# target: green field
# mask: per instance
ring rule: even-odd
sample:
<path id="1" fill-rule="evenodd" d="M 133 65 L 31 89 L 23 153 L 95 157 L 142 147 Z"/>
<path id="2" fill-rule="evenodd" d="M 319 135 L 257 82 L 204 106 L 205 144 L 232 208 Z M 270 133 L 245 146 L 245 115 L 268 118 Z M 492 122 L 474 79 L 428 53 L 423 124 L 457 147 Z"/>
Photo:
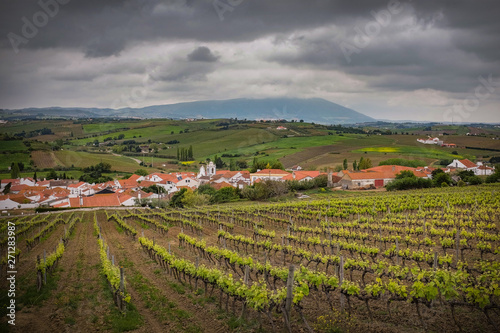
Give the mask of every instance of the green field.
<path id="1" fill-rule="evenodd" d="M 0 152 L 20 151 L 26 151 L 27 147 L 25 146 L 21 140 L 13 140 L 9 141 L 0 141 Z"/>
<path id="2" fill-rule="evenodd" d="M 338 143 L 349 139 L 345 136 L 333 136 L 323 135 L 325 136 L 302 137 L 280 138 L 271 142 L 261 143 L 253 141 L 253 143 L 250 138 L 249 144 L 242 144 L 240 148 L 224 151 L 225 153 L 232 154 L 240 154 L 244 156 L 253 158 L 256 152 L 262 152 L 266 154 L 266 158 L 273 159 L 279 159 L 288 155 L 294 154 L 310 147 L 326 146 Z"/>
<path id="3" fill-rule="evenodd" d="M 122 156 L 115 156 L 108 154 L 97 154 L 85 152 L 65 151 L 58 151 L 54 153 L 56 157 L 61 166 L 68 167 L 74 166 L 83 167 L 88 167 L 102 162 L 106 163 L 110 163 L 114 169 L 121 171 L 133 172 L 141 167 L 138 164 L 129 158 Z"/>
<path id="4" fill-rule="evenodd" d="M 111 164 L 116 171 L 134 172 L 140 165 L 130 158 L 112 155 L 112 146 L 96 146 L 87 144 L 97 139 L 100 143 L 109 137 L 113 138 L 123 134 L 125 139 L 116 141 L 117 150 L 124 140 L 136 140 L 136 146 L 131 147 L 135 157 L 148 163 L 154 162 L 156 167 L 163 167 L 167 171 L 199 169 L 198 162 L 224 154 L 239 155 L 233 159 L 246 160 L 249 165 L 255 156 L 261 159 L 279 159 L 286 168 L 297 164 L 310 169 L 323 169 L 340 165 L 347 158 L 349 165 L 361 158 L 371 158 L 373 165 L 390 158 L 420 159 L 429 165 L 447 159 L 463 158 L 488 160 L 492 157 L 500 155 L 498 151 L 498 140 L 492 140 L 500 135 L 500 130 L 490 126 L 481 136 L 441 135 L 443 141 L 456 144 L 457 148 L 450 148 L 422 145 L 415 140 L 426 135 L 469 130 L 466 126 L 433 127 L 431 132 L 426 126 L 403 129 L 394 124 L 379 128 L 365 128 L 365 134 L 354 133 L 347 128 L 326 126 L 308 123 L 274 123 L 213 119 L 192 121 L 159 119 L 139 120 L 101 120 L 97 121 L 41 120 L 16 121 L 0 126 L 0 133 L 18 134 L 50 127 L 54 134 L 9 141 L 0 141 L 0 151 L 3 155 L 0 164 L 0 170 L 5 173 L 12 162 L 21 162 L 30 167 L 29 148 L 35 151 L 32 155 L 34 165 L 40 168 L 83 168 L 103 161 Z M 192 145 L 195 162 L 188 166 L 175 164 L 177 148 L 189 148 Z M 137 153 L 137 145 L 147 145 L 150 141 L 161 145 L 154 158 L 147 154 Z M 63 151 L 52 151 L 58 138 L 64 140 Z M 398 133 L 390 135 L 382 135 L 388 128 Z M 276 130 L 279 125 L 286 126 L 287 130 Z M 223 157 L 228 166 L 231 158 Z M 177 144 L 166 144 L 177 139 Z M 27 147 L 23 142 L 29 142 Z"/>
<path id="5" fill-rule="evenodd" d="M 12 162 L 20 162 L 24 163 L 25 166 L 29 166 L 30 160 L 29 155 L 26 153 L 4 153 L 0 155 L 0 170 L 7 170 L 9 166 L 10 167 Z"/>
<path id="6" fill-rule="evenodd" d="M 362 153 L 366 152 L 371 153 L 377 153 L 382 154 L 386 153 L 393 154 L 399 154 L 409 156 L 422 157 L 440 159 L 461 159 L 464 157 L 460 155 L 455 155 L 451 153 L 450 149 L 445 150 L 445 148 L 432 148 L 427 146 L 421 147 L 395 146 L 390 147 L 368 147 L 357 149 L 352 152 Z"/>

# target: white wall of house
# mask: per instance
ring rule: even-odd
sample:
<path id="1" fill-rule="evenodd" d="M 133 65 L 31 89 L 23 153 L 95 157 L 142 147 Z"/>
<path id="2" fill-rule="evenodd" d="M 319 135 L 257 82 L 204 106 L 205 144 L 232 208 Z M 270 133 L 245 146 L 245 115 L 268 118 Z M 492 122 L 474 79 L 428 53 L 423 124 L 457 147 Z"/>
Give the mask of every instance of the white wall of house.
<path id="1" fill-rule="evenodd" d="M 199 185 L 199 184 L 198 180 L 188 177 L 187 177 L 183 179 L 179 181 L 178 181 L 176 185 L 179 186 L 185 186 L 197 188 Z"/>
<path id="2" fill-rule="evenodd" d="M 493 168 L 481 169 L 477 168 L 474 170 L 474 174 L 480 176 L 486 176 L 491 175 L 495 173 L 495 169 Z"/>
<path id="3" fill-rule="evenodd" d="M 10 199 L 5 199 L 7 200 L 0 200 L 0 209 L 4 210 L 5 209 L 17 209 L 19 204 L 16 202 Z"/>

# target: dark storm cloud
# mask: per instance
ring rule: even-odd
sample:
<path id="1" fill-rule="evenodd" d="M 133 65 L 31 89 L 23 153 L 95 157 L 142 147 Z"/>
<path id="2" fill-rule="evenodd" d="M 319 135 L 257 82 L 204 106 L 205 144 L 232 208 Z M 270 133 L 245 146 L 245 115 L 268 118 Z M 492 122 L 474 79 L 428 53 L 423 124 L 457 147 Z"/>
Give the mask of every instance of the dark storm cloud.
<path id="1" fill-rule="evenodd" d="M 160 38 L 173 39 L 191 39 L 203 41 L 232 41 L 251 40 L 268 34 L 318 26 L 334 21 L 347 21 L 349 17 L 355 17 L 369 14 L 369 9 L 384 6 L 388 2 L 379 0 L 352 2 L 321 0 L 306 1 L 302 0 L 272 1 L 242 1 L 241 4 L 221 13 L 214 4 L 221 0 L 195 0 L 191 1 L 175 0 L 160 1 L 156 0 L 105 1 L 95 0 L 81 1 L 73 0 L 63 6 L 54 0 L 42 0 L 43 3 L 56 3 L 59 11 L 42 27 L 36 37 L 22 47 L 29 48 L 52 47 L 82 47 L 88 56 L 104 56 L 117 54 L 129 43 Z M 5 37 L 10 31 L 22 36 L 23 16 L 32 22 L 34 15 L 44 9 L 35 1 L 25 1 L 5 0 L 0 5 L 1 21 L 0 32 Z M 8 39 L 3 39 L 2 47 L 9 47 Z"/>
<path id="2" fill-rule="evenodd" d="M 204 94 L 200 89 L 201 81 L 209 93 L 220 91 L 220 98 L 235 91 L 244 91 L 249 97 L 276 94 L 343 89 L 342 84 L 328 82 L 327 77 L 317 73 L 335 73 L 352 84 L 343 91 L 394 93 L 429 89 L 452 94 L 465 94 L 476 86 L 478 75 L 492 75 L 496 81 L 500 76 L 500 21 L 498 17 L 500 2 L 495 0 L 431 0 L 427 1 L 365 0 L 350 1 L 332 0 L 96 0 L 2 0 L 0 4 L 0 84 L 10 90 L 0 94 L 0 101 L 16 87 L 23 87 L 27 97 L 33 90 L 40 94 L 37 84 L 42 81 L 47 91 L 62 89 L 56 81 L 75 82 L 72 91 L 84 94 L 82 87 L 100 91 L 102 86 L 121 95 L 123 87 L 133 86 L 135 77 L 147 76 L 153 86 L 147 89 L 159 89 L 153 82 L 169 87 L 165 94 L 181 88 L 194 99 Z M 395 6 L 401 9 L 362 47 L 353 43 L 370 23 L 377 22 L 376 13 L 384 13 Z M 236 77 L 243 85 L 232 89 L 224 83 Z M 148 58 L 150 51 L 161 60 L 135 60 L 141 57 Z M 55 55 L 65 63 L 60 66 L 49 59 Z M 346 50 L 346 44 L 357 48 Z"/>
<path id="3" fill-rule="evenodd" d="M 210 49 L 208 47 L 204 46 L 200 46 L 187 55 L 187 59 L 190 61 L 201 62 L 216 62 L 219 58 L 218 56 L 214 55 Z"/>

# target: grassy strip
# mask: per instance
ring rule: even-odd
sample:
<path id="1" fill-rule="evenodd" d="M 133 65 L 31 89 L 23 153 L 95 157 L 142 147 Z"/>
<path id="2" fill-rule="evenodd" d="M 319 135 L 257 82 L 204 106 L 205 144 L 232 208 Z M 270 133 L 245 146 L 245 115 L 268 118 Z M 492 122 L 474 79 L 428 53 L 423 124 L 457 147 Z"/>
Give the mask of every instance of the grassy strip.
<path id="1" fill-rule="evenodd" d="M 160 289 L 156 288 L 148 279 L 143 276 L 133 267 L 133 263 L 126 259 L 119 264 L 127 268 L 129 273 L 128 280 L 130 286 L 140 295 L 146 307 L 155 313 L 161 321 L 167 321 L 175 323 L 175 328 L 180 332 L 201 332 L 203 331 L 201 327 L 188 321 L 193 317 L 193 315 L 183 310 L 178 308 L 174 302 L 170 301 L 162 294 Z"/>
<path id="2" fill-rule="evenodd" d="M 107 291 L 104 294 L 106 302 L 109 304 L 109 313 L 107 313 L 104 319 L 105 325 L 104 329 L 107 331 L 122 332 L 134 330 L 140 327 L 144 324 L 144 320 L 142 316 L 138 311 L 136 307 L 130 302 L 127 306 L 127 310 L 124 314 L 118 310 L 118 308 L 114 305 L 113 296 L 108 284 L 106 277 L 101 273 L 101 284 L 102 288 Z"/>

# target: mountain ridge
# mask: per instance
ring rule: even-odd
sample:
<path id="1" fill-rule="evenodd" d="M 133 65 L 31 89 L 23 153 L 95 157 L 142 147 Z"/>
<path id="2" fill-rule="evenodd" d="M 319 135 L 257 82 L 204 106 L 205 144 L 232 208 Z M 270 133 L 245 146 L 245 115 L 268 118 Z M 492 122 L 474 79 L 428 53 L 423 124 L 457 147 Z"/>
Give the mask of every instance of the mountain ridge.
<path id="1" fill-rule="evenodd" d="M 266 98 L 262 99 L 246 98 L 238 98 L 226 100 L 210 100 L 154 105 L 138 108 L 122 108 L 118 109 L 102 108 L 64 107 L 28 108 L 13 110 L 4 110 L 0 111 L 15 116 L 25 116 L 83 118 L 93 117 L 100 118 L 109 117 L 128 118 L 132 117 L 147 118 L 172 118 L 176 119 L 197 118 L 213 119 L 224 118 L 237 118 L 242 119 L 265 120 L 293 119 L 326 124 L 347 124 L 369 122 L 376 120 L 354 110 L 321 98 Z"/>

